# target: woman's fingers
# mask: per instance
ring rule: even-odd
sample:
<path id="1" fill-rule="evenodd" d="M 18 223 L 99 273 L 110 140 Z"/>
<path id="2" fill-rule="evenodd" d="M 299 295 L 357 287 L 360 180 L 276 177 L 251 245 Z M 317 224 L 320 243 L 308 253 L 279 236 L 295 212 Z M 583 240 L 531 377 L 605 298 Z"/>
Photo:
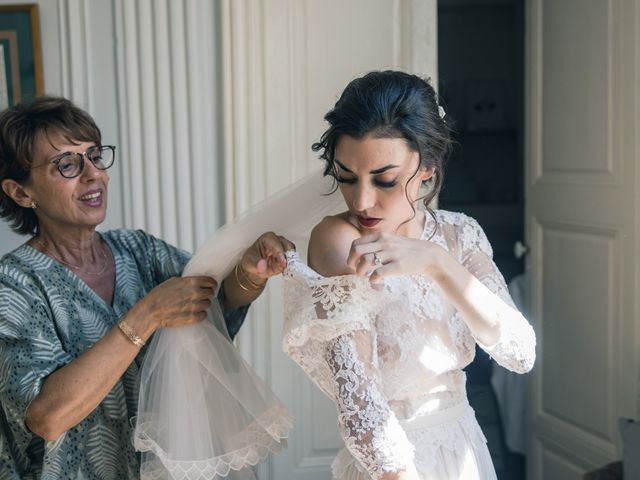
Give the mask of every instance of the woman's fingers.
<path id="1" fill-rule="evenodd" d="M 377 283 L 381 281 L 384 277 L 388 276 L 401 275 L 402 273 L 401 269 L 394 263 L 390 263 L 388 264 L 384 264 L 378 267 L 374 268 L 369 278 L 371 283 Z"/>
<path id="2" fill-rule="evenodd" d="M 149 302 L 152 314 L 160 317 L 160 324 L 165 327 L 176 327 L 199 322 L 206 318 L 207 311 L 213 301 L 217 283 L 215 279 L 205 276 L 194 276 L 192 277 L 172 278 L 155 288 L 145 299 Z"/>
<path id="3" fill-rule="evenodd" d="M 266 265 L 267 269 L 272 271 L 279 268 L 284 269 L 286 266 L 286 261 L 285 254 L 286 248 L 279 237 L 272 232 L 268 232 L 260 237 L 261 246 L 260 250 L 262 259 L 266 260 Z"/>
<path id="4" fill-rule="evenodd" d="M 415 261 L 415 248 L 412 249 L 410 244 L 411 240 L 384 233 L 377 233 L 362 237 L 353 242 L 347 261 L 348 266 L 354 269 L 357 275 L 368 276 L 373 284 L 379 281 L 386 276 L 413 273 Z"/>
<path id="5" fill-rule="evenodd" d="M 259 237 L 243 256 L 242 263 L 243 267 L 247 272 L 255 274 L 262 278 L 266 278 L 281 273 L 286 266 L 286 261 L 285 252 L 291 250 L 295 250 L 295 245 L 287 239 L 272 232 L 266 232 Z"/>
<path id="6" fill-rule="evenodd" d="M 372 253 L 382 250 L 382 243 L 386 234 L 378 233 L 373 234 L 364 236 L 353 241 L 350 250 L 347 260 L 347 265 L 358 272 L 358 266 L 363 262 L 367 262 L 367 256 L 369 260 L 373 261 Z"/>
<path id="7" fill-rule="evenodd" d="M 357 275 L 368 276 L 376 266 L 375 263 L 375 252 L 369 252 L 361 255 L 355 267 L 355 272 Z"/>
<path id="8" fill-rule="evenodd" d="M 282 236 L 278 236 L 278 238 L 285 252 L 287 251 L 296 250 L 296 248 L 295 244 L 286 238 Z"/>

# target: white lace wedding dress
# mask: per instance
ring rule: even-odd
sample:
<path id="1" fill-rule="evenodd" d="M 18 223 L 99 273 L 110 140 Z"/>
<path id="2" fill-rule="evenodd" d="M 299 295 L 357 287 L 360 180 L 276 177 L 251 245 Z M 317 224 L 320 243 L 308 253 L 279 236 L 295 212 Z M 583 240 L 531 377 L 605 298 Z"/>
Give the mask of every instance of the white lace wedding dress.
<path id="1" fill-rule="evenodd" d="M 345 445 L 333 463 L 333 476 L 341 480 L 379 479 L 385 472 L 399 471 L 414 464 L 422 479 L 495 479 L 495 473 L 483 434 L 467 401 L 463 368 L 472 361 L 477 341 L 457 312 L 427 275 L 387 277 L 377 289 L 365 278 L 352 275 L 324 278 L 308 267 L 295 252 L 289 252 L 285 278 L 285 320 L 283 346 L 286 353 L 299 364 L 319 388 L 336 403 L 339 429 Z M 437 210 L 437 224 L 428 214 L 422 238 L 443 247 L 494 293 L 513 307 L 503 278 L 492 260 L 491 246 L 476 221 L 462 214 Z M 514 308 L 513 313 L 500 319 L 501 339 L 493 346 L 480 345 L 501 365 L 513 371 L 524 373 L 531 369 L 535 358 L 535 335 L 527 320 Z"/>

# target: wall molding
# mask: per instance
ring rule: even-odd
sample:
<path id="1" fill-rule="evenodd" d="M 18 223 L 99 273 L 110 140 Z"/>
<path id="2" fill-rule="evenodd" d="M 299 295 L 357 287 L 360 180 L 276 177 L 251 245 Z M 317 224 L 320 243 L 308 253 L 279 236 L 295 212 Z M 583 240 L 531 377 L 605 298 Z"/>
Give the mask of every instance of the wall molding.
<path id="1" fill-rule="evenodd" d="M 86 0 L 58 0 L 57 4 L 60 35 L 59 40 L 62 89 L 62 95 L 86 109 L 91 110 L 89 78 L 89 56 L 91 36 L 88 30 L 90 25 L 87 13 Z"/>
<path id="2" fill-rule="evenodd" d="M 215 4 L 202 0 L 183 2 L 164 0 L 141 0 L 137 2 L 115 0 L 115 26 L 117 42 L 118 88 L 118 106 L 122 156 L 128 160 L 123 165 L 124 224 L 130 228 L 142 228 L 174 245 L 193 251 L 222 222 L 221 142 L 219 112 L 220 106 L 219 56 L 220 44 L 216 35 L 219 13 Z"/>

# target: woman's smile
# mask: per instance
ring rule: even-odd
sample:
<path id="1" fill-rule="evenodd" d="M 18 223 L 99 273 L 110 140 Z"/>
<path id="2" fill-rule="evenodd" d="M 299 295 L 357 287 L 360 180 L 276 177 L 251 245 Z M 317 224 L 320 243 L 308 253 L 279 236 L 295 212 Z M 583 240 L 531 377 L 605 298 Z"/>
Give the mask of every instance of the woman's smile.
<path id="1" fill-rule="evenodd" d="M 80 196 L 79 199 L 82 203 L 90 207 L 101 207 L 103 203 L 103 196 L 102 191 L 98 189 L 98 190 L 94 189 Z"/>

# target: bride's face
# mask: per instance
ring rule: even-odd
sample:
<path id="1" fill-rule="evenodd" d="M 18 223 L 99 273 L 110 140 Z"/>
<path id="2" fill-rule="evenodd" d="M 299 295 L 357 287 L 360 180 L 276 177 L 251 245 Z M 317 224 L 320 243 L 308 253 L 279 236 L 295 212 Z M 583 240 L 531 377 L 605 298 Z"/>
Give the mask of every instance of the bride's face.
<path id="1" fill-rule="evenodd" d="M 349 209 L 354 225 L 364 234 L 379 232 L 387 232 L 407 235 L 412 222 L 404 223 L 415 217 L 412 205 L 416 203 L 421 183 L 433 176 L 433 169 L 419 168 L 419 154 L 408 147 L 406 140 L 399 138 L 376 138 L 368 136 L 358 139 L 344 135 L 337 142 L 335 156 L 336 169 L 340 190 Z"/>

